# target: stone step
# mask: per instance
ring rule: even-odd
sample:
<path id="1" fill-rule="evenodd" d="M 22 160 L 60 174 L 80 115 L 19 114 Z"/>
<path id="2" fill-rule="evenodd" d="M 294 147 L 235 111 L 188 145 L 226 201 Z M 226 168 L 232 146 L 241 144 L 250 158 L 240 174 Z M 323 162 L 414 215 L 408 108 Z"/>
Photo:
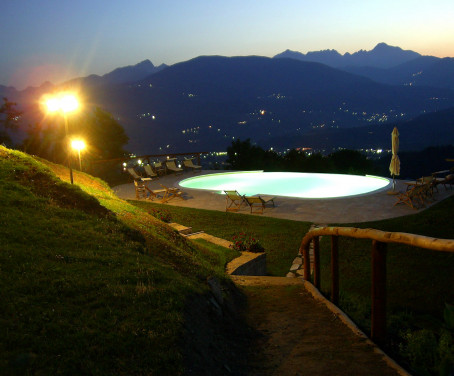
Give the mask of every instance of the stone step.
<path id="1" fill-rule="evenodd" d="M 183 225 L 176 223 L 169 223 L 169 225 L 181 234 L 186 235 L 191 234 L 192 232 L 192 227 L 187 227 Z"/>

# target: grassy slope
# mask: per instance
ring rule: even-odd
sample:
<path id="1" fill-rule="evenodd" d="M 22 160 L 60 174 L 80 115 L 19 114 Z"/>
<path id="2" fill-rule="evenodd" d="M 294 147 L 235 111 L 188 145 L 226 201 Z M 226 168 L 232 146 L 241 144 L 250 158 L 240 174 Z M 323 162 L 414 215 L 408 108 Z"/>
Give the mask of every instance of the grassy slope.
<path id="1" fill-rule="evenodd" d="M 0 373 L 73 374 L 179 374 L 182 370 L 182 350 L 179 344 L 183 332 L 184 306 L 191 296 L 207 293 L 206 277 L 213 276 L 223 279 L 223 261 L 205 247 L 200 251 L 198 246 L 186 241 L 164 224 L 141 210 L 117 198 L 106 184 L 87 175 L 75 172 L 75 182 L 81 187 L 63 182 L 54 175 L 67 179 L 68 171 L 63 167 L 46 163 L 51 169 L 27 155 L 0 147 L 0 189 L 1 205 L 0 228 Z"/>
<path id="2" fill-rule="evenodd" d="M 296 256 L 302 239 L 310 227 L 310 223 L 289 220 L 277 219 L 268 217 L 243 215 L 236 213 L 229 213 L 199 209 L 186 208 L 152 203 L 141 201 L 131 201 L 132 204 L 145 210 L 158 207 L 164 208 L 170 212 L 174 221 L 192 227 L 194 231 L 202 230 L 210 234 L 224 239 L 231 240 L 233 236 L 241 232 L 251 233 L 257 238 L 264 247 L 267 255 L 267 270 L 269 275 L 280 276 L 285 276 L 288 272 L 293 260 Z"/>

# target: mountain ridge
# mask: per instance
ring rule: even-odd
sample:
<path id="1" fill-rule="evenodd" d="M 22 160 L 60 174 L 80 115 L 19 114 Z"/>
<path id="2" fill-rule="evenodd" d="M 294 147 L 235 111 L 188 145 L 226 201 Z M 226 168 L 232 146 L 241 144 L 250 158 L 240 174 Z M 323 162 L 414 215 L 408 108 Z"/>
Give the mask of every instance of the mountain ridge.
<path id="1" fill-rule="evenodd" d="M 400 47 L 390 46 L 383 42 L 378 44 L 371 51 L 360 50 L 351 54 L 347 52 L 343 55 L 337 51 L 332 49 L 317 51 L 310 51 L 305 54 L 300 52 L 288 50 L 274 56 L 274 58 L 284 58 L 282 57 L 292 58 L 304 61 L 313 61 L 337 68 L 341 68 L 351 66 L 368 66 L 378 68 L 390 68 L 415 59 L 422 56 L 418 53 L 410 50 L 404 50 Z"/>

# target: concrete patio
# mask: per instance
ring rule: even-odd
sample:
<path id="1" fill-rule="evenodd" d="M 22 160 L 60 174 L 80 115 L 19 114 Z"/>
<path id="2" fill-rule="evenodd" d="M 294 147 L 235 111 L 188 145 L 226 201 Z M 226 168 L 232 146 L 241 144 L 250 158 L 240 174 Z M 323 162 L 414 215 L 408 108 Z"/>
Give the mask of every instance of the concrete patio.
<path id="1" fill-rule="evenodd" d="M 278 218 L 310 222 L 321 224 L 366 222 L 420 213 L 423 209 L 415 210 L 403 204 L 393 206 L 397 200 L 396 196 L 387 193 L 391 188 L 391 186 L 384 190 L 365 195 L 341 198 L 321 199 L 306 199 L 278 196 L 275 200 L 276 207 L 267 207 L 263 214 L 250 214 L 250 207 L 243 207 L 238 213 L 250 215 L 260 215 Z M 176 199 L 170 201 L 165 205 L 172 205 L 202 209 L 225 211 L 226 203 L 225 196 L 214 192 L 182 188 L 185 193 L 184 200 Z M 180 175 L 170 174 L 148 183 L 150 189 L 162 189 L 159 183 L 169 187 L 173 186 L 179 187 L 178 182 L 187 178 L 197 175 L 224 172 L 219 170 L 213 171 L 205 170 L 196 174 L 189 172 Z M 122 199 L 136 199 L 134 183 L 120 185 L 113 188 L 114 192 Z M 426 208 L 454 194 L 454 190 L 440 186 L 434 197 L 434 201 L 428 204 Z M 403 181 L 396 180 L 396 190 L 405 191 L 407 187 Z"/>

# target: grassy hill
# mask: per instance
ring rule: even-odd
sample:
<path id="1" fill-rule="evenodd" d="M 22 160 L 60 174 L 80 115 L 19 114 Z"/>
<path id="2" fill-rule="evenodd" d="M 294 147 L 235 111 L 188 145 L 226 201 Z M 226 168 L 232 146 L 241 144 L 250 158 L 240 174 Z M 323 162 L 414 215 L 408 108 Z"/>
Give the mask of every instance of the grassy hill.
<path id="1" fill-rule="evenodd" d="M 232 314 L 228 304 L 220 305 L 215 302 L 207 280 L 213 278 L 220 281 L 227 304 L 233 297 L 229 297 L 230 282 L 224 276 L 224 264 L 234 256 L 233 252 L 225 254 L 207 245 L 202 246 L 185 240 L 169 227 L 143 210 L 117 198 L 105 182 L 75 171 L 75 184 L 71 185 L 60 179 L 68 179 L 68 169 L 0 146 L 0 374 L 112 374 L 125 375 L 158 374 L 167 375 L 182 374 L 189 356 L 193 365 L 198 361 L 194 349 L 203 352 L 203 347 L 212 344 L 219 335 L 212 331 L 221 330 Z M 215 343 L 221 360 L 234 355 L 235 345 L 225 349 L 230 343 L 224 339 Z M 205 320 L 206 328 L 203 339 L 189 323 L 197 323 L 197 316 Z"/>

